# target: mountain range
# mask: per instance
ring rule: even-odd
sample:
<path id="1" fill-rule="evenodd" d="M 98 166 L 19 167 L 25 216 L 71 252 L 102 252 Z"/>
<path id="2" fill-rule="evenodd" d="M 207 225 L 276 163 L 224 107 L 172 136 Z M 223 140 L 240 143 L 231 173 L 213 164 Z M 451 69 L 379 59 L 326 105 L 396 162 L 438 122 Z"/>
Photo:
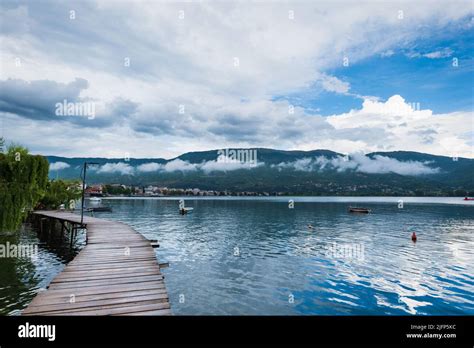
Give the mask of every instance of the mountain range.
<path id="1" fill-rule="evenodd" d="M 197 188 L 205 190 L 240 192 L 244 191 L 302 195 L 417 195 L 453 196 L 474 195 L 474 159 L 448 157 L 408 151 L 357 153 L 346 155 L 328 150 L 290 151 L 259 148 L 255 149 L 241 149 L 234 152 L 214 150 L 198 152 L 189 152 L 172 159 L 154 158 L 72 158 L 53 156 L 47 156 L 50 163 L 50 178 L 69 179 L 79 179 L 84 161 L 99 163 L 88 167 L 87 183 L 116 183 L 141 187 L 149 185 L 177 188 Z"/>

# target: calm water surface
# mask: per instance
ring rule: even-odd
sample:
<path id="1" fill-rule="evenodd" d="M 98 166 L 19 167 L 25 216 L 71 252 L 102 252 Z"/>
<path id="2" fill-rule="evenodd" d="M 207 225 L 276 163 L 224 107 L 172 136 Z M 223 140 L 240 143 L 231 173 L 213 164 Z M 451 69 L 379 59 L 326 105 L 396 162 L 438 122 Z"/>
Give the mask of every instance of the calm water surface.
<path id="1" fill-rule="evenodd" d="M 60 230 L 56 230 L 51 233 L 42 232 L 29 223 L 25 223 L 18 231 L 10 232 L 0 232 L 0 244 L 6 246 L 18 245 L 31 247 L 34 252 L 22 258 L 0 257 L 0 315 L 20 315 L 20 310 L 27 306 L 38 292 L 43 291 L 55 276 L 64 268 L 65 264 L 73 259 L 85 243 L 84 235 L 79 235 L 77 241 L 71 245 L 68 239 L 60 234 Z"/>
<path id="2" fill-rule="evenodd" d="M 288 207 L 288 197 L 263 198 L 185 199 L 186 206 L 195 208 L 193 213 L 185 216 L 178 215 L 178 198 L 150 199 L 123 198 L 103 200 L 103 204 L 113 207 L 113 213 L 96 213 L 94 216 L 124 221 L 150 239 L 158 239 L 161 245 L 156 251 L 160 262 L 170 262 L 170 267 L 163 270 L 174 314 L 197 314 L 370 315 L 438 314 L 451 315 L 474 314 L 474 204 L 458 198 L 406 198 L 402 209 L 398 208 L 398 198 L 316 197 L 294 198 L 294 209 Z M 27 305 L 36 292 L 53 278 L 76 251 L 65 251 L 38 239 L 36 231 L 25 225 L 19 236 L 26 242 L 41 242 L 40 255 L 33 261 L 0 261 L 0 271 L 8 276 L 0 280 L 0 308 L 4 314 L 11 314 Z M 366 206 L 374 211 L 366 216 L 346 212 L 349 204 Z M 418 235 L 418 243 L 413 243 L 410 238 L 413 231 Z M 0 234 L 0 243 L 4 243 L 6 237 Z"/>

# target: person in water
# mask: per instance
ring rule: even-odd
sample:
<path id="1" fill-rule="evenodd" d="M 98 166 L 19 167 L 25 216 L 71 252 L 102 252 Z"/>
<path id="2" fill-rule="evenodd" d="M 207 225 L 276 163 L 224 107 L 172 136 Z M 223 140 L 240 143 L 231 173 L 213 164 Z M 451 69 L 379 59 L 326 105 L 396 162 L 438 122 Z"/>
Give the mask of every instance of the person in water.
<path id="1" fill-rule="evenodd" d="M 417 237 L 415 232 L 414 231 L 411 237 L 412 241 L 415 242 L 417 241 Z"/>
<path id="2" fill-rule="evenodd" d="M 310 224 L 308 224 L 308 229 L 314 229 L 314 227 Z"/>

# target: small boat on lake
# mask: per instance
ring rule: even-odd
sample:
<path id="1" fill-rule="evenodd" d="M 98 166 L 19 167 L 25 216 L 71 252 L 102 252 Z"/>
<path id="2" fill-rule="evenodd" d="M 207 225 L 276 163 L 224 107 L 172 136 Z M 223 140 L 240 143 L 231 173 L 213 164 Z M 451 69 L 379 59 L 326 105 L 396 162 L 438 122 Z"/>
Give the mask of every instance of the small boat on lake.
<path id="1" fill-rule="evenodd" d="M 190 213 L 192 213 L 193 209 L 194 208 L 187 207 L 183 207 L 185 208 L 180 208 L 179 211 L 180 214 L 183 215 Z"/>
<path id="2" fill-rule="evenodd" d="M 474 198 L 468 197 L 467 196 L 463 199 L 466 201 L 474 201 Z"/>
<path id="3" fill-rule="evenodd" d="M 357 207 L 351 207 L 350 205 L 349 210 L 349 212 L 356 213 L 366 213 L 366 214 L 371 212 L 371 210 L 367 208 Z"/>
<path id="4" fill-rule="evenodd" d="M 91 207 L 87 209 L 87 211 L 92 212 L 112 212 L 112 208 L 111 207 L 107 207 L 103 206 L 104 207 Z"/>

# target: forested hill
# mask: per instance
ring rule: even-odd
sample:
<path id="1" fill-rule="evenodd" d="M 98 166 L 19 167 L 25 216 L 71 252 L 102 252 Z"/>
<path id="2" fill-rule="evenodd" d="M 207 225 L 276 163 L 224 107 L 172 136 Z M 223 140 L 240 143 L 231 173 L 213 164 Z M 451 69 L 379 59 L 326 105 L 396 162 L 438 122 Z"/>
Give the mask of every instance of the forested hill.
<path id="1" fill-rule="evenodd" d="M 345 155 L 327 150 L 299 151 L 288 151 L 258 148 L 259 149 L 245 149 L 239 153 L 223 153 L 216 150 L 186 153 L 172 159 L 154 158 L 71 158 L 47 156 L 51 165 L 50 178 L 75 179 L 79 178 L 83 161 L 99 163 L 88 170 L 88 181 L 92 183 L 116 183 L 139 186 L 154 185 L 178 188 L 196 188 L 221 191 L 244 191 L 309 195 L 464 195 L 474 195 L 474 160 L 403 151 Z"/>

